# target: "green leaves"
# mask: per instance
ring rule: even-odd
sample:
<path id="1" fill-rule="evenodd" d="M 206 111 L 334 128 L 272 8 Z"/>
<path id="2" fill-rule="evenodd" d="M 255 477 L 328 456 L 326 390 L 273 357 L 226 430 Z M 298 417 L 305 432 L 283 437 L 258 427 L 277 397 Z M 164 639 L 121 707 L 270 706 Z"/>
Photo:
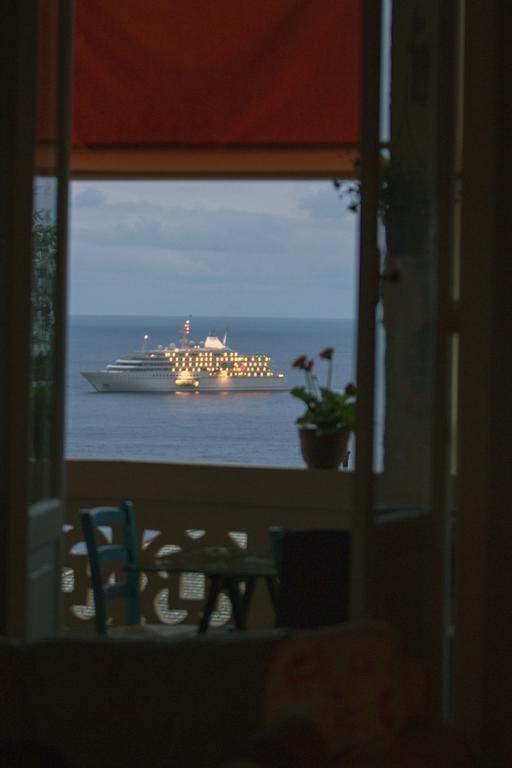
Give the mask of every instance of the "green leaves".
<path id="1" fill-rule="evenodd" d="M 292 396 L 296 397 L 305 403 L 307 408 L 304 414 L 298 418 L 296 423 L 302 426 L 309 426 L 314 427 L 320 432 L 326 434 L 345 429 L 353 430 L 355 423 L 355 397 L 342 393 L 338 393 L 326 388 L 320 388 L 320 396 L 315 396 L 302 387 L 296 387 L 291 390 Z"/>
<path id="2" fill-rule="evenodd" d="M 317 401 L 317 398 L 306 390 L 304 387 L 293 387 L 291 391 L 292 396 L 296 397 L 306 403 L 306 405 L 311 406 Z"/>
<path id="3" fill-rule="evenodd" d="M 306 412 L 295 421 L 299 426 L 312 428 L 323 434 L 330 434 L 344 429 L 352 431 L 355 426 L 355 417 L 357 389 L 353 383 L 347 384 L 344 392 L 340 393 L 333 391 L 330 387 L 332 375 L 332 359 L 334 351 L 333 347 L 328 347 L 318 356 L 328 361 L 327 387 L 320 387 L 316 376 L 312 373 L 313 361 L 308 361 L 304 355 L 294 362 L 294 366 L 304 370 L 306 378 L 306 387 L 295 387 L 291 390 L 291 394 L 306 404 Z"/>

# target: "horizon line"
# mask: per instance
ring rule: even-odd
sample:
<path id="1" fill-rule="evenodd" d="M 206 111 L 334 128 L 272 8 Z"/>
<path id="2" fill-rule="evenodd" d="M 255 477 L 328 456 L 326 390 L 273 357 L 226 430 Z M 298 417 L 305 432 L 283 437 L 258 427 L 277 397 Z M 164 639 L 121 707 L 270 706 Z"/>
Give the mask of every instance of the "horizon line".
<path id="1" fill-rule="evenodd" d="M 104 314 L 80 313 L 67 313 L 67 318 L 83 318 L 87 317 L 118 318 L 128 317 L 133 318 L 160 318 L 158 319 L 193 318 L 204 319 L 208 318 L 231 319 L 247 319 L 294 320 L 356 320 L 355 316 L 349 317 L 317 316 L 308 316 L 288 315 L 284 316 L 266 315 L 229 315 L 225 314 L 219 315 L 210 314 L 206 315 L 192 314 L 178 314 L 174 315 L 160 314 L 118 314 L 108 313 Z"/>

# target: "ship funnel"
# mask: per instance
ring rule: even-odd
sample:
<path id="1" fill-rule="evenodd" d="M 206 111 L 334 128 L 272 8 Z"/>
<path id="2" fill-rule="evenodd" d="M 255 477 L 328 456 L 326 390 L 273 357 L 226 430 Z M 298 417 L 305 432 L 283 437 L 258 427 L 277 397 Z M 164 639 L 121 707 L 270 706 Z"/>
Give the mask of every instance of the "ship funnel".
<path id="1" fill-rule="evenodd" d="M 225 331 L 222 341 L 223 345 L 226 346 L 227 346 L 228 330 L 228 328 L 226 328 Z"/>

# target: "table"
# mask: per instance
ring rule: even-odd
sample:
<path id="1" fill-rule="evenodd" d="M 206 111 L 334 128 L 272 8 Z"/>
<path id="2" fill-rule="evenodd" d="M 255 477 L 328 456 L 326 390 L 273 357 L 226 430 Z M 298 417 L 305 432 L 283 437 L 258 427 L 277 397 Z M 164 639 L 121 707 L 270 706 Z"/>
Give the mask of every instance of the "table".
<path id="1" fill-rule="evenodd" d="M 247 618 L 257 578 L 264 578 L 267 586 L 268 593 L 274 609 L 276 604 L 277 572 L 272 553 L 257 553 L 237 548 L 217 547 L 196 547 L 190 550 L 181 550 L 175 553 L 158 558 L 150 563 L 140 562 L 136 569 L 140 571 L 162 571 L 173 574 L 190 573 L 204 574 L 210 581 L 203 614 L 198 629 L 199 634 L 207 631 L 212 613 L 221 592 L 227 593 L 231 602 L 234 623 L 237 630 L 246 630 Z M 239 588 L 244 584 L 244 590 Z"/>

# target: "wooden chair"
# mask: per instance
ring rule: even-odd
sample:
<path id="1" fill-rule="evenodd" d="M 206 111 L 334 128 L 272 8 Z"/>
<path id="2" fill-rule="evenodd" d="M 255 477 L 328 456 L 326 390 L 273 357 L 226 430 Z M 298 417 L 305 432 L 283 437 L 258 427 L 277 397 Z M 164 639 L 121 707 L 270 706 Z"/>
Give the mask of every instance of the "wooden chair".
<path id="1" fill-rule="evenodd" d="M 95 605 L 95 622 L 96 630 L 99 635 L 119 636 L 150 636 L 175 637 L 179 635 L 192 635 L 197 631 L 195 627 L 188 625 L 141 624 L 139 583 L 140 573 L 137 569 L 138 547 L 134 506 L 132 502 L 125 501 L 118 507 L 101 507 L 80 510 L 80 516 L 90 565 L 91 581 Z M 126 604 L 126 625 L 114 628 L 107 627 L 107 601 L 123 599 Z M 103 526 L 120 526 L 122 533 L 122 544 L 97 544 L 97 529 Z M 103 566 L 116 563 L 121 566 L 123 576 L 122 580 L 111 583 L 105 580 Z"/>
<path id="2" fill-rule="evenodd" d="M 275 627 L 315 627 L 342 623 L 348 621 L 348 613 L 351 533 L 347 531 L 335 530 L 288 530 L 278 527 L 270 528 L 273 553 L 275 558 L 278 577 L 278 583 Z"/>

